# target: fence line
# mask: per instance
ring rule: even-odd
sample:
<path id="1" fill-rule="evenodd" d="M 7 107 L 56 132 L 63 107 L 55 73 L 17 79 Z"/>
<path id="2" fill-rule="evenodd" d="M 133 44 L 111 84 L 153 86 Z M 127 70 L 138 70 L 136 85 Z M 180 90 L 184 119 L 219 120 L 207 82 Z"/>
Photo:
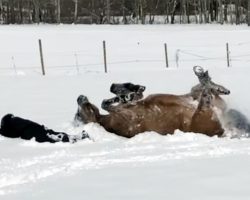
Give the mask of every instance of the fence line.
<path id="1" fill-rule="evenodd" d="M 173 48 L 176 45 L 167 45 L 167 43 L 163 43 L 165 49 L 161 48 L 162 55 L 162 59 L 123 59 L 116 61 L 110 61 L 108 55 L 110 55 L 109 50 L 113 47 L 106 48 L 107 43 L 103 40 L 103 62 L 101 62 L 102 53 L 100 47 L 98 53 L 91 53 L 87 50 L 65 51 L 57 51 L 49 52 L 45 50 L 46 53 L 43 53 L 42 50 L 41 41 L 39 41 L 39 51 L 36 52 L 38 58 L 40 51 L 40 58 L 41 66 L 37 65 L 29 66 L 19 66 L 17 57 L 24 57 L 36 54 L 34 52 L 0 52 L 0 56 L 3 53 L 4 56 L 8 56 L 8 53 L 10 58 L 10 67 L 0 67 L 0 70 L 13 70 L 17 74 L 17 70 L 31 70 L 35 69 L 38 70 L 42 67 L 42 74 L 46 75 L 45 74 L 45 69 L 49 70 L 53 69 L 54 70 L 70 69 L 75 70 L 79 74 L 81 69 L 84 67 L 94 67 L 92 66 L 100 67 L 104 66 L 104 71 L 106 74 L 109 70 L 107 68 L 108 64 L 110 66 L 119 64 L 140 63 L 162 63 L 162 69 L 170 67 L 172 68 L 177 66 L 181 67 L 181 63 L 184 62 L 209 61 L 221 61 L 225 62 L 225 67 L 233 65 L 232 61 L 235 62 L 242 61 L 246 62 L 250 62 L 250 53 L 234 54 L 239 46 L 240 49 L 242 45 L 246 45 L 250 44 L 250 41 L 228 44 L 225 43 L 224 49 L 222 45 L 214 45 L 214 47 L 221 47 L 220 51 L 222 56 L 208 56 L 207 50 L 203 48 L 202 51 L 198 50 L 194 48 L 190 50 L 188 49 L 184 49 L 185 45 L 179 45 L 179 49 Z M 68 56 L 72 56 L 72 64 L 64 65 L 50 65 L 52 64 L 45 65 L 43 59 L 47 60 L 46 58 L 52 59 L 56 59 L 55 56 L 62 56 L 60 57 Z M 83 63 L 80 58 L 87 57 L 91 57 L 96 56 L 100 62 L 93 63 L 89 62 Z M 175 57 L 173 56 L 170 60 L 169 52 L 175 52 Z M 205 47 L 211 46 L 213 45 L 199 45 Z M 136 52 L 141 51 L 136 47 L 135 46 Z M 198 45 L 194 45 L 191 47 L 196 47 Z M 141 48 L 145 48 L 144 46 L 140 46 Z M 204 49 L 206 53 L 204 56 Z M 229 49 L 229 45 L 231 47 L 229 51 Z M 150 57 L 150 54 L 146 57 Z"/>

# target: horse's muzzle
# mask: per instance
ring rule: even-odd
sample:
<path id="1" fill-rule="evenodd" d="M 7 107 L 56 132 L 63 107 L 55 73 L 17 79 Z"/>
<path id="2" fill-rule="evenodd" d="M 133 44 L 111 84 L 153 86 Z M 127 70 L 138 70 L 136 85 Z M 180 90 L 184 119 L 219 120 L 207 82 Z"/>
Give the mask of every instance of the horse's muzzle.
<path id="1" fill-rule="evenodd" d="M 229 95 L 230 94 L 230 90 L 227 89 L 223 87 L 219 87 L 218 89 L 218 93 L 222 95 Z"/>
<path id="2" fill-rule="evenodd" d="M 225 95 L 229 95 L 230 94 L 230 90 L 228 90 L 224 92 Z"/>

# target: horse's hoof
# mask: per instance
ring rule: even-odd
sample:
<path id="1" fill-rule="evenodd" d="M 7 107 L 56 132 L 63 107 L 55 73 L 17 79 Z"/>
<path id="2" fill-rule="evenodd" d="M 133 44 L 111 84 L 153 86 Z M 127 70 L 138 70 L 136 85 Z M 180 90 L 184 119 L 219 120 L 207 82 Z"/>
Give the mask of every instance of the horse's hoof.
<path id="1" fill-rule="evenodd" d="M 116 85 L 118 84 L 112 83 L 110 87 L 110 92 L 115 93 L 116 93 Z"/>
<path id="2" fill-rule="evenodd" d="M 198 76 L 199 75 L 204 74 L 204 69 L 200 66 L 194 66 L 193 69 L 194 73 Z"/>
<path id="3" fill-rule="evenodd" d="M 79 106 L 80 106 L 89 102 L 87 97 L 83 95 L 81 95 L 77 98 L 77 102 Z"/>
<path id="4" fill-rule="evenodd" d="M 141 93 L 145 91 L 146 87 L 144 86 L 140 86 L 137 92 L 140 92 Z"/>

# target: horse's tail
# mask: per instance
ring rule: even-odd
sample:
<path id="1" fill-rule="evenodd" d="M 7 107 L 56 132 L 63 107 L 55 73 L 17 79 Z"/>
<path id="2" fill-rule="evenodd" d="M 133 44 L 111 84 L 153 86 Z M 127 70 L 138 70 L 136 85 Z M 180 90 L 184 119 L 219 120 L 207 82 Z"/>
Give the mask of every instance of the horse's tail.
<path id="1" fill-rule="evenodd" d="M 247 129 L 246 131 L 249 135 L 250 133 L 250 123 L 247 124 Z"/>
<path id="2" fill-rule="evenodd" d="M 226 116 L 226 117 L 231 125 L 234 127 L 247 133 L 250 133 L 250 124 L 248 119 L 244 114 L 239 111 L 234 109 L 231 109 L 227 111 Z"/>

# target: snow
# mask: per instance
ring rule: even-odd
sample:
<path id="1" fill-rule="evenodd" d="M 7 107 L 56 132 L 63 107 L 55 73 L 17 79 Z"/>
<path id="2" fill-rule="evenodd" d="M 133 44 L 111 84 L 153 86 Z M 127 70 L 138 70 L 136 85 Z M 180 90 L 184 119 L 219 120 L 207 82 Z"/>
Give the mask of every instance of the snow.
<path id="1" fill-rule="evenodd" d="M 0 136 L 0 199 L 66 199 L 70 198 L 79 199 L 207 199 L 249 199 L 250 193 L 249 187 L 250 181 L 248 174 L 250 159 L 250 140 L 245 138 L 237 139 L 209 137 L 200 134 L 186 133 L 177 130 L 174 135 L 162 136 L 153 132 L 142 133 L 131 139 L 123 138 L 107 132 L 100 125 L 92 123 L 74 128 L 73 118 L 77 108 L 76 99 L 80 94 L 88 95 L 89 100 L 100 108 L 101 101 L 112 96 L 108 87 L 114 82 L 131 82 L 146 85 L 145 94 L 158 93 L 166 93 L 183 94 L 189 92 L 190 88 L 198 82 L 192 71 L 192 66 L 201 65 L 208 69 L 213 81 L 221 84 L 232 91 L 230 95 L 224 97 L 230 107 L 237 109 L 250 118 L 249 97 L 247 85 L 250 85 L 248 61 L 250 47 L 249 38 L 250 29 L 245 26 L 222 26 L 218 25 L 186 26 L 98 26 L 66 25 L 53 26 L 47 25 L 33 26 L 0 26 L 0 53 L 1 57 L 0 74 L 0 116 L 10 113 L 36 121 L 58 131 L 64 131 L 74 135 L 85 129 L 93 140 L 86 140 L 73 144 L 52 144 L 46 143 L 40 144 L 33 141 L 26 141 L 19 139 L 10 139 Z M 47 76 L 41 76 L 38 42 L 39 37 L 43 43 Z M 108 74 L 103 73 L 102 40 L 107 42 Z M 170 64 L 170 68 L 165 68 L 164 42 L 168 43 Z M 231 67 L 227 68 L 225 45 L 229 41 L 231 52 Z M 176 68 L 175 58 L 177 49 L 180 49 L 179 68 Z M 182 51 L 203 56 L 203 58 L 181 53 Z M 77 71 L 75 54 L 77 54 L 79 73 Z M 228 135 L 233 134 L 234 130 L 227 130 Z M 12 57 L 14 57 L 15 71 Z"/>

